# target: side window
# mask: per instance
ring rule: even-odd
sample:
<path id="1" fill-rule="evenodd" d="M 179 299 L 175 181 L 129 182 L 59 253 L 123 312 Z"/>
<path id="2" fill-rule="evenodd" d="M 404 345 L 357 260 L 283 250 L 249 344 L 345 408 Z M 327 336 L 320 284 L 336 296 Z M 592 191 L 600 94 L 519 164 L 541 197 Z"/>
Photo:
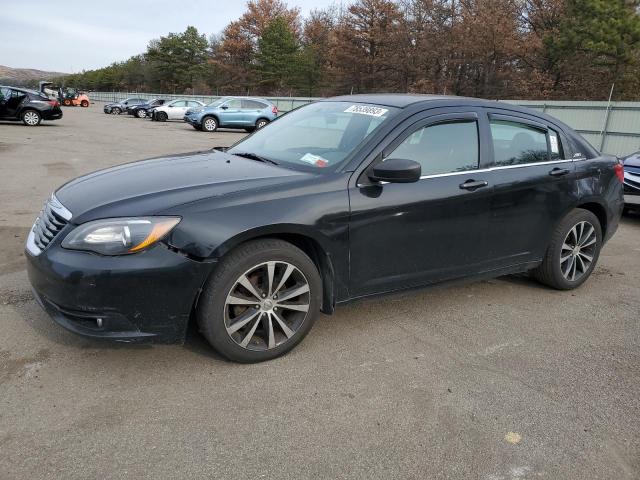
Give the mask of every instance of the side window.
<path id="1" fill-rule="evenodd" d="M 422 175 L 431 175 L 473 170 L 478 168 L 479 160 L 479 145 L 477 121 L 460 121 L 432 125 L 421 128 L 410 135 L 391 153 L 386 157 L 387 159 L 396 158 L 414 160 L 422 165 Z"/>
<path id="2" fill-rule="evenodd" d="M 546 132 L 540 129 L 524 124 L 516 122 L 497 120 L 492 120 L 490 124 L 494 150 L 494 160 L 496 166 L 507 166 L 549 161 Z"/>
<path id="3" fill-rule="evenodd" d="M 244 109 L 257 110 L 261 110 L 265 108 L 267 106 L 260 102 L 252 100 L 242 100 L 242 108 Z"/>
<path id="4" fill-rule="evenodd" d="M 556 131 L 550 129 L 548 132 L 549 138 L 550 152 L 551 160 L 558 160 L 565 159 L 565 157 L 561 139 L 559 135 Z"/>
<path id="5" fill-rule="evenodd" d="M 173 107 L 185 107 L 186 105 L 186 101 L 177 101 L 172 104 Z"/>
<path id="6" fill-rule="evenodd" d="M 227 107 L 230 109 L 241 109 L 242 107 L 242 101 L 239 99 L 232 99 L 234 100 L 230 100 L 223 105 Z"/>

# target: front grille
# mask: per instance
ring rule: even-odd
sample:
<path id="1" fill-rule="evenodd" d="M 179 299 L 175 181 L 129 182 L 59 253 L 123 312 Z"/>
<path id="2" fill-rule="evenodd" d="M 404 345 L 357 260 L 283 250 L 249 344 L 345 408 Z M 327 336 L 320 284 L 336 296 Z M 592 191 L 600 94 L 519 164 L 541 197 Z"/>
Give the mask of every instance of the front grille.
<path id="1" fill-rule="evenodd" d="M 27 243 L 27 247 L 33 254 L 37 255 L 47 247 L 55 238 L 58 234 L 68 223 L 71 218 L 71 214 L 53 195 L 50 199 L 46 201 L 42 209 L 31 230 Z"/>

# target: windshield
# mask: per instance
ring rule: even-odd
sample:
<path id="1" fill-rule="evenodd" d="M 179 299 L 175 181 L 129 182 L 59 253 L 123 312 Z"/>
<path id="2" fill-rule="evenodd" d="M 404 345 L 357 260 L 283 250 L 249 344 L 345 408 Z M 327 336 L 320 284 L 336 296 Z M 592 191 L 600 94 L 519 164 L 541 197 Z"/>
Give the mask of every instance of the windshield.
<path id="1" fill-rule="evenodd" d="M 300 167 L 320 170 L 338 166 L 342 162 L 367 138 L 399 109 L 393 107 L 344 102 L 319 102 L 302 107 L 288 113 L 266 128 L 260 130 L 233 146 L 228 152 L 233 154 L 250 153 L 286 166 Z"/>

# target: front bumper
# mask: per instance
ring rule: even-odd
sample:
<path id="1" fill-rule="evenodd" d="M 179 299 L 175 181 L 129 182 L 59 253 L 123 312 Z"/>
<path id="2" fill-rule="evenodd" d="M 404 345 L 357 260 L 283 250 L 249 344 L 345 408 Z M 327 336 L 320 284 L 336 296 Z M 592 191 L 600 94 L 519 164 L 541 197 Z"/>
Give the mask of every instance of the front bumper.
<path id="1" fill-rule="evenodd" d="M 193 125 L 199 126 L 201 123 L 201 119 L 197 117 L 185 115 L 183 118 L 185 122 L 190 124 Z"/>
<path id="2" fill-rule="evenodd" d="M 66 228 L 46 249 L 36 256 L 26 251 L 28 276 L 37 300 L 56 323 L 73 332 L 84 336 L 130 342 L 151 340 L 161 343 L 183 343 L 191 312 L 198 294 L 212 267 L 210 263 L 197 262 L 170 250 L 161 244 L 138 254 L 111 257 L 64 249 L 58 244 L 67 232 Z"/>

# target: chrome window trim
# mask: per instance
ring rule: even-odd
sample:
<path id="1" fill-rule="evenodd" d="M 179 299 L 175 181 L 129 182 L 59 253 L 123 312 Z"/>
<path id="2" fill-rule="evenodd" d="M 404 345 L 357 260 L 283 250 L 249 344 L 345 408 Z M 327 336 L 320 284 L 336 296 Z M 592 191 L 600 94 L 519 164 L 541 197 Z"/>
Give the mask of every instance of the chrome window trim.
<path id="1" fill-rule="evenodd" d="M 451 176 L 468 175 L 472 175 L 478 173 L 483 173 L 502 170 L 536 166 L 550 165 L 573 162 L 575 161 L 572 159 L 562 159 L 564 160 L 559 160 L 543 162 L 536 162 L 523 164 L 503 166 L 499 166 L 456 172 L 451 172 L 439 174 L 425 175 L 421 176 L 420 180 L 426 179 L 439 178 Z M 357 184 L 356 186 L 359 188 L 375 185 L 384 185 L 391 182 L 387 182 L 381 181 L 380 182 L 369 184 Z"/>

